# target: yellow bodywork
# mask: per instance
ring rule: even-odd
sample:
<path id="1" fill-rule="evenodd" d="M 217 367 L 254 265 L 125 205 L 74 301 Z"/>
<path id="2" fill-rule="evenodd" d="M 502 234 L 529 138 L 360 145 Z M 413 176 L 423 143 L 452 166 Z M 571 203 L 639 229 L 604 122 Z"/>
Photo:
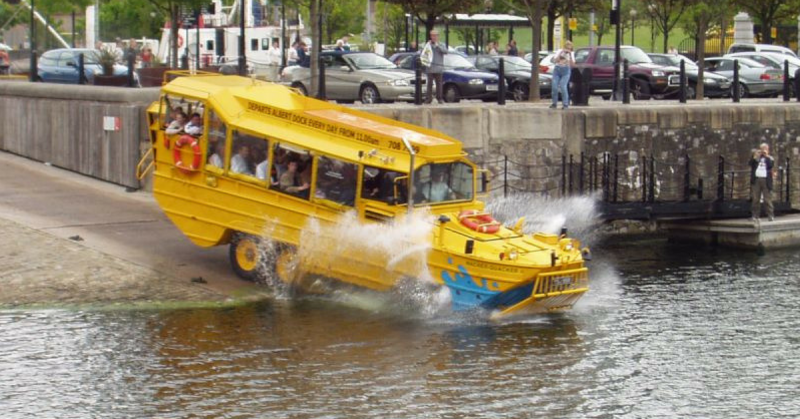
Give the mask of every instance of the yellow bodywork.
<path id="1" fill-rule="evenodd" d="M 269 161 L 274 163 L 273 142 L 308 151 L 315 161 L 322 156 L 358 165 L 358 191 L 362 190 L 365 166 L 408 174 L 413 158 L 403 142 L 404 137 L 413 146 L 415 169 L 431 163 L 462 162 L 473 168 L 472 187 L 476 192 L 480 183 L 479 170 L 468 160 L 460 142 L 442 133 L 306 97 L 280 85 L 234 76 L 204 75 L 176 78 L 162 88 L 162 99 L 148 108 L 154 175 L 154 194 L 160 206 L 179 229 L 197 245 L 207 247 L 237 242 L 237 237 L 268 237 L 283 248 L 297 253 L 301 273 L 320 275 L 378 291 L 392 290 L 402 279 L 415 276 L 420 271 L 411 258 L 391 259 L 396 256 L 369 245 L 343 247 L 341 226 L 347 216 L 358 224 L 401 223 L 410 215 L 406 205 L 356 197 L 352 207 L 315 197 L 316 172 L 312 176 L 309 200 L 270 189 L 267 181 L 232 173 L 230 163 L 221 168 L 209 166 L 209 135 L 212 112 L 228 138 L 225 155 L 231 156 L 234 131 L 262 138 L 268 142 Z M 543 234 L 528 235 L 502 226 L 495 233 L 481 233 L 459 222 L 459 214 L 467 210 L 483 211 L 484 205 L 475 192 L 467 199 L 433 205 L 415 205 L 412 211 L 425 216 L 429 227 L 423 259 L 428 274 L 438 283 L 450 288 L 454 309 L 482 306 L 499 315 L 555 311 L 569 308 L 587 291 L 588 277 L 578 240 Z M 178 137 L 165 134 L 168 103 L 192 103 L 203 112 L 205 131 L 196 141 L 198 147 L 183 146 L 175 153 Z M 245 271 L 254 268 L 252 243 L 235 247 L 231 255 Z M 304 254 L 301 239 L 327 251 Z M 196 156 L 203 163 L 194 169 L 190 164 Z M 307 235 L 313 219 L 315 236 Z"/>

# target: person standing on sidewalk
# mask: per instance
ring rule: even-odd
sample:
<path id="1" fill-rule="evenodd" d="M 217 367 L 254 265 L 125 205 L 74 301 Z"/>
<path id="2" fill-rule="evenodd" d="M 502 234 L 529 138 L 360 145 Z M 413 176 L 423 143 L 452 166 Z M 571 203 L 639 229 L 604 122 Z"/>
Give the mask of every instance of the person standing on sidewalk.
<path id="1" fill-rule="evenodd" d="M 552 79 L 552 100 L 551 109 L 557 108 L 558 103 L 559 91 L 561 94 L 563 109 L 567 109 L 570 103 L 568 89 L 568 85 L 571 75 L 571 70 L 575 63 L 573 52 L 573 45 L 571 41 L 567 41 L 564 48 L 558 51 L 553 59 L 555 66 Z"/>
<path id="2" fill-rule="evenodd" d="M 432 103 L 433 97 L 433 84 L 435 81 L 436 87 L 436 98 L 439 104 L 443 103 L 443 82 L 444 60 L 444 55 L 448 53 L 447 47 L 440 43 L 438 31 L 432 30 L 430 33 L 430 39 L 425 45 L 420 56 L 420 62 L 426 69 L 427 85 L 427 93 L 425 103 L 428 104 Z"/>
<path id="3" fill-rule="evenodd" d="M 760 216 L 761 210 L 761 201 L 763 196 L 763 202 L 766 206 L 769 221 L 774 221 L 774 207 L 772 201 L 771 192 L 773 188 L 774 166 L 774 161 L 773 157 L 769 155 L 769 147 L 767 143 L 762 143 L 759 149 L 755 150 L 750 162 L 751 174 L 752 202 L 752 220 L 757 221 Z"/>

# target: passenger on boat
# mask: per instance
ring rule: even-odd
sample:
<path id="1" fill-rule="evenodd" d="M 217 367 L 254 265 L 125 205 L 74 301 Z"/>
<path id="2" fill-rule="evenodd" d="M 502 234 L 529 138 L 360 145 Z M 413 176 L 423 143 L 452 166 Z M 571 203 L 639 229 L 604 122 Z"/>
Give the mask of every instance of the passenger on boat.
<path id="1" fill-rule="evenodd" d="M 429 190 L 422 192 L 426 195 L 426 199 L 430 202 L 439 202 L 447 200 L 452 200 L 456 198 L 454 193 L 444 180 L 444 175 L 440 172 L 433 174 Z"/>
<path id="2" fill-rule="evenodd" d="M 202 118 L 199 113 L 193 113 L 191 119 L 188 124 L 185 125 L 184 131 L 188 134 L 194 136 L 198 136 L 202 135 L 203 131 L 203 123 Z"/>
<path id="3" fill-rule="evenodd" d="M 223 168 L 224 164 L 225 150 L 225 141 L 218 141 L 215 145 L 215 153 L 209 157 L 209 164 L 219 168 Z"/>
<path id="4" fill-rule="evenodd" d="M 168 135 L 174 135 L 183 132 L 187 117 L 185 113 L 181 110 L 176 111 L 175 120 L 172 121 L 166 129 L 165 132 Z"/>
<path id="5" fill-rule="evenodd" d="M 250 168 L 249 158 L 250 156 L 250 147 L 246 144 L 240 144 L 236 153 L 231 160 L 231 165 L 230 169 L 232 173 L 237 173 L 244 174 L 252 176 L 254 174 Z"/>
<path id="6" fill-rule="evenodd" d="M 307 182 L 301 184 L 299 174 L 297 173 L 298 163 L 296 160 L 292 160 L 288 164 L 286 172 L 281 175 L 279 184 L 282 191 L 302 197 L 307 197 L 310 186 Z"/>
<path id="7" fill-rule="evenodd" d="M 260 163 L 256 166 L 256 172 L 255 170 L 256 178 L 260 180 L 265 180 L 267 175 L 267 170 L 268 162 L 267 158 Z"/>

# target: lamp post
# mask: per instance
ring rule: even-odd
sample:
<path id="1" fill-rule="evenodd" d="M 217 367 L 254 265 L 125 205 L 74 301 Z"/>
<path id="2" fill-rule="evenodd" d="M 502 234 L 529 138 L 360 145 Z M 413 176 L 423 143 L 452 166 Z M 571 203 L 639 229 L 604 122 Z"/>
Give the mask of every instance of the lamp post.
<path id="1" fill-rule="evenodd" d="M 649 13 L 651 22 L 650 21 L 651 35 L 651 46 L 650 51 L 654 51 L 655 35 L 655 18 L 656 8 L 655 4 L 650 4 L 646 5 Z"/>
<path id="2" fill-rule="evenodd" d="M 635 30 L 635 20 L 637 13 L 636 9 L 631 9 L 629 13 L 630 13 L 631 21 L 631 46 L 635 46 L 634 36 Z"/>

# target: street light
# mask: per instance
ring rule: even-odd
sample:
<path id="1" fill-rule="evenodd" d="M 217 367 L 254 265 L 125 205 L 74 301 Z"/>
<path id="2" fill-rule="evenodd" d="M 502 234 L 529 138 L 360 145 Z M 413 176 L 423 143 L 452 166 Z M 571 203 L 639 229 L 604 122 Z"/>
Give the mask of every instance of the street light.
<path id="1" fill-rule="evenodd" d="M 631 46 L 635 46 L 634 36 L 635 20 L 637 13 L 636 9 L 631 9 L 629 13 L 630 13 L 631 21 Z"/>

